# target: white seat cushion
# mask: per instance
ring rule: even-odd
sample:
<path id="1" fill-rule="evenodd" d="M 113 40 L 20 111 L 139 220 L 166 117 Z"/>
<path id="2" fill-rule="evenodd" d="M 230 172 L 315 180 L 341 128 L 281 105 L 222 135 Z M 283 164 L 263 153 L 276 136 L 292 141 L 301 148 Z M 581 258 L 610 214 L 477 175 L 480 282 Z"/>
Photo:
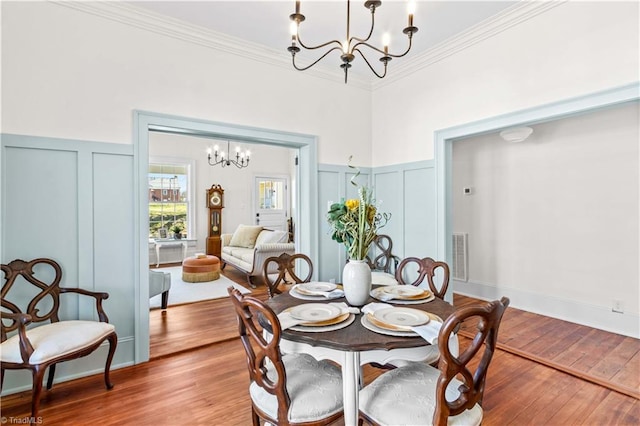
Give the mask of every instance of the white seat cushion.
<path id="1" fill-rule="evenodd" d="M 435 406 L 436 385 L 440 374 L 439 370 L 427 365 L 419 363 L 413 363 L 409 365 L 392 370 L 381 375 L 369 385 L 360 391 L 360 410 L 376 422 L 382 425 L 392 425 L 396 426 L 405 425 L 432 425 Z M 473 408 L 458 415 L 449 417 L 448 422 L 450 426 L 458 425 L 462 426 L 479 425 L 483 416 L 482 409 L 477 403 Z M 446 395 L 447 400 L 452 401 L 458 397 L 459 393 L 458 388 L 462 383 L 454 378 L 447 388 Z"/>
<path id="2" fill-rule="evenodd" d="M 389 273 L 378 271 L 371 271 L 372 280 L 372 284 L 383 285 L 397 285 L 398 283 L 393 275 Z"/>
<path id="3" fill-rule="evenodd" d="M 328 361 L 318 361 L 307 354 L 290 354 L 282 356 L 287 376 L 287 382 L 286 387 L 291 399 L 288 421 L 296 423 L 313 421 L 324 418 L 343 410 L 342 391 L 342 381 L 340 369 Z M 277 399 L 275 395 L 270 394 L 255 383 L 250 384 L 250 395 L 255 405 L 274 419 L 277 419 Z M 276 378 L 275 370 L 271 365 L 267 374 L 271 377 Z"/>
<path id="4" fill-rule="evenodd" d="M 42 363 L 57 357 L 71 353 L 94 344 L 105 338 L 109 334 L 115 330 L 115 325 L 107 323 L 94 321 L 71 320 L 47 324 L 27 330 L 27 336 L 31 342 L 34 350 L 28 362 L 33 365 Z M 0 345 L 0 358 L 2 362 L 22 363 L 19 346 L 19 336 L 15 334 Z"/>

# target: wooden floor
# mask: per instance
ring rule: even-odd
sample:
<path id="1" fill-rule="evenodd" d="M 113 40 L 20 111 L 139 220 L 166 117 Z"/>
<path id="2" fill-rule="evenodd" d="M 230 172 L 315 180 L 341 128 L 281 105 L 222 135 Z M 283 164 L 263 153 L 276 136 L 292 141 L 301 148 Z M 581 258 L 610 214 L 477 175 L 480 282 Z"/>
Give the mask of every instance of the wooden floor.
<path id="1" fill-rule="evenodd" d="M 248 393 L 248 377 L 241 343 L 235 338 L 236 324 L 228 299 L 221 299 L 171 308 L 165 312 L 151 311 L 151 362 L 113 371 L 112 378 L 116 388 L 105 391 L 101 374 L 57 385 L 50 391 L 44 391 L 41 405 L 42 425 L 183 425 L 251 425 Z M 640 400 L 529 359 L 501 349 L 494 356 L 488 375 L 485 393 L 483 425 L 640 425 Z M 499 340 L 501 345 L 509 345 L 557 363 L 563 363 L 580 371 L 638 390 L 638 341 L 590 329 L 586 331 L 564 322 L 536 316 L 509 308 L 503 321 Z M 2 397 L 2 416 L 10 420 L 29 416 L 30 392 Z M 380 370 L 365 367 L 366 384 L 380 374 Z M 227 267 L 226 275 L 242 284 L 243 278 Z M 468 298 L 456 296 L 455 305 L 470 303 Z M 266 298 L 265 292 L 259 289 L 253 293 L 260 298 Z"/>

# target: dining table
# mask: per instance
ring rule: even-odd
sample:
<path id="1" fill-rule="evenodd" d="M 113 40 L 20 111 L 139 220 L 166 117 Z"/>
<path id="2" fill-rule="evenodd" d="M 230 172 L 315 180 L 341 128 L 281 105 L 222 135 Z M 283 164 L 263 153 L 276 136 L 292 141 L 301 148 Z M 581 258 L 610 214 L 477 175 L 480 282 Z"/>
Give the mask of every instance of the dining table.
<path id="1" fill-rule="evenodd" d="M 341 366 L 343 385 L 344 423 L 348 426 L 356 426 L 358 419 L 358 395 L 362 383 L 361 366 L 370 363 L 385 365 L 395 360 L 412 361 L 424 361 L 428 353 L 429 342 L 418 336 L 408 337 L 375 332 L 363 325 L 363 313 L 358 313 L 346 327 L 325 331 L 313 329 L 306 331 L 298 331 L 289 328 L 282 331 L 280 346 L 282 353 L 308 353 L 318 360 L 329 359 Z M 277 314 L 304 303 L 318 303 L 347 302 L 344 297 L 328 300 L 305 300 L 292 296 L 289 291 L 277 295 L 266 302 Z M 443 299 L 435 298 L 428 302 L 408 305 L 396 305 L 393 300 L 384 302 L 394 306 L 408 307 L 421 310 L 440 320 L 444 320 L 454 311 L 454 307 Z M 367 303 L 380 301 L 370 297 Z M 268 324 L 262 324 L 269 330 Z"/>

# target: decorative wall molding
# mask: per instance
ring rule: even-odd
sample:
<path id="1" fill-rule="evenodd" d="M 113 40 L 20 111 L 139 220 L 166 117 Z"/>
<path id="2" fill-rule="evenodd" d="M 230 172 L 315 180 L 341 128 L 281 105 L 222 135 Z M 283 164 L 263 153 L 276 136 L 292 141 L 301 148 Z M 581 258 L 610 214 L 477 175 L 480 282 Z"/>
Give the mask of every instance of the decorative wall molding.
<path id="1" fill-rule="evenodd" d="M 292 69 L 290 54 L 283 49 L 279 50 L 208 29 L 160 14 L 126 3 L 117 1 L 97 2 L 88 2 L 49 0 L 53 3 L 158 34 L 250 59 L 263 63 L 288 69 L 292 72 L 299 72 Z M 349 84 L 357 88 L 372 91 L 403 78 L 440 61 L 452 55 L 560 5 L 568 0 L 547 2 L 522 2 L 510 7 L 463 32 L 418 55 L 415 55 L 400 62 L 390 75 L 382 79 L 354 74 L 350 75 Z M 343 75 L 335 70 L 335 66 L 319 65 L 304 72 L 310 75 L 342 84 Z"/>

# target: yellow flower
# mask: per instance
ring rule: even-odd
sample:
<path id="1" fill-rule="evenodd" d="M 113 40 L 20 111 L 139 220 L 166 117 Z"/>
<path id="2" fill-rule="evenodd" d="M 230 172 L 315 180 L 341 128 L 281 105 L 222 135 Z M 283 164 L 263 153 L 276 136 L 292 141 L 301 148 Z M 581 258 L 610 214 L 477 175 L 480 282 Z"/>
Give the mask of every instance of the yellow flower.
<path id="1" fill-rule="evenodd" d="M 345 206 L 350 210 L 353 211 L 357 209 L 359 205 L 359 200 L 357 199 L 350 199 L 345 202 Z"/>

